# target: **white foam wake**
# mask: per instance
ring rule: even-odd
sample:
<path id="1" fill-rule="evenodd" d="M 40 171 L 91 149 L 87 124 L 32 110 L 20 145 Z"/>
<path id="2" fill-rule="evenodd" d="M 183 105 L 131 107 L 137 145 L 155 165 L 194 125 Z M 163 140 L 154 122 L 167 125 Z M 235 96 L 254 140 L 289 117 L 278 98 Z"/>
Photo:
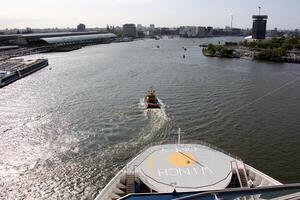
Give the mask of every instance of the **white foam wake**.
<path id="1" fill-rule="evenodd" d="M 146 109 L 145 105 L 144 100 L 145 99 L 141 98 L 139 104 L 139 108 L 143 109 L 144 111 L 144 115 L 149 122 L 144 128 L 142 132 L 144 134 L 142 134 L 140 139 L 142 139 L 144 140 L 155 134 L 159 134 L 160 129 L 169 121 L 169 118 L 165 110 L 166 106 L 161 99 L 158 99 L 161 105 L 161 108 L 159 109 Z"/>

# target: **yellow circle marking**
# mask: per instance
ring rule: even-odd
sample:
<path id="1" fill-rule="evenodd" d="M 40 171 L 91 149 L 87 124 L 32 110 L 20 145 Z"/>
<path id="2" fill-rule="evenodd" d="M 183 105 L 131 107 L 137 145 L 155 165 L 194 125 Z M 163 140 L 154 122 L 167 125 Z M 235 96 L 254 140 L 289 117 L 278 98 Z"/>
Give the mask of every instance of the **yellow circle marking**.
<path id="1" fill-rule="evenodd" d="M 147 160 L 149 170 L 151 170 L 152 171 L 154 167 L 155 162 L 154 164 L 154 158 L 151 156 L 148 160 L 148 162 Z"/>
<path id="2" fill-rule="evenodd" d="M 172 154 L 168 156 L 168 160 L 171 164 L 172 165 L 178 167 L 189 167 L 194 165 L 195 163 L 196 157 L 191 153 L 182 152 L 184 153 L 184 154 L 177 152 L 176 153 L 172 153 Z"/>

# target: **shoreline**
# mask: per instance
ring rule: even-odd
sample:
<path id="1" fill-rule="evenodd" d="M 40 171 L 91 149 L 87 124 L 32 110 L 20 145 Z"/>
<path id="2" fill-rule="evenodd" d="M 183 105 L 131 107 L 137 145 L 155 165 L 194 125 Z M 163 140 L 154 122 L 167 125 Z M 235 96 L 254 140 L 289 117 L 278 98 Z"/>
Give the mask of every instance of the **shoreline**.
<path id="1" fill-rule="evenodd" d="M 295 52 L 291 51 L 287 51 L 285 55 L 269 57 L 268 58 L 260 57 L 258 56 L 264 51 L 272 51 L 268 49 L 253 49 L 238 45 L 234 46 L 218 45 L 214 45 L 212 46 L 206 47 L 202 49 L 202 52 L 204 56 L 209 57 L 230 58 L 235 58 L 249 60 L 264 61 L 282 63 L 291 63 L 300 64 L 300 51 Z"/>

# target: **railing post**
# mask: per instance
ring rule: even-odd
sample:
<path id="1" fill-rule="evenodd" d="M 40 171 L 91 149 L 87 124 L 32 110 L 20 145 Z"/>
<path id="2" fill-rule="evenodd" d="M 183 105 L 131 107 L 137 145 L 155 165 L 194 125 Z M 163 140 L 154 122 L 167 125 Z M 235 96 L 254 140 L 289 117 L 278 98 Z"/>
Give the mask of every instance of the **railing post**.
<path id="1" fill-rule="evenodd" d="M 237 162 L 236 160 L 232 161 L 231 162 L 231 166 L 233 162 L 234 162 L 236 166 L 235 165 L 236 169 L 235 167 L 236 171 L 240 185 L 242 188 L 243 186 L 241 180 L 240 175 L 238 171 L 238 167 Z"/>
<path id="2" fill-rule="evenodd" d="M 176 182 L 173 182 L 169 184 L 173 187 L 173 191 L 177 192 L 176 191 L 176 185 L 177 183 Z"/>
<path id="3" fill-rule="evenodd" d="M 246 171 L 246 167 L 244 161 L 243 163 L 243 170 L 247 183 L 247 185 L 250 189 L 250 186 L 248 178 Z"/>
<path id="4" fill-rule="evenodd" d="M 133 172 L 135 178 L 136 172 L 137 165 L 134 165 L 133 168 Z"/>

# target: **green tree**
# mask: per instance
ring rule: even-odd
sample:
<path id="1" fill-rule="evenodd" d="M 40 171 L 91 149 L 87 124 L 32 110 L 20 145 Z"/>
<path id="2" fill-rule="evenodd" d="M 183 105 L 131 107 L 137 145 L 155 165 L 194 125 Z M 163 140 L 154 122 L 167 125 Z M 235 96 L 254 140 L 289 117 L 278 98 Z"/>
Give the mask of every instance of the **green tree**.
<path id="1" fill-rule="evenodd" d="M 210 43 L 207 48 L 208 53 L 213 54 L 217 53 L 216 52 L 216 46 Z"/>

